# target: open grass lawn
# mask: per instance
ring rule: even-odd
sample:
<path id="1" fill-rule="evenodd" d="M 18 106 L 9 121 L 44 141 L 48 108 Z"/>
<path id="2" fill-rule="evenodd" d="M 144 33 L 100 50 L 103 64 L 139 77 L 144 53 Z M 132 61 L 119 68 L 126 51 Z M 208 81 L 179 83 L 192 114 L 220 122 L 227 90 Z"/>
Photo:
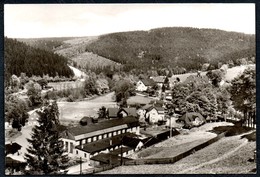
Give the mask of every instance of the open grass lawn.
<path id="1" fill-rule="evenodd" d="M 222 134 L 220 133 L 226 132 L 226 135 L 224 136 L 232 136 L 242 134 L 250 131 L 251 130 L 253 129 L 249 127 L 233 126 L 217 126 L 219 127 L 214 127 L 212 131 L 213 132 L 217 134 Z"/>
<path id="2" fill-rule="evenodd" d="M 240 74 L 242 74 L 244 70 L 248 67 L 255 67 L 255 65 L 246 65 L 244 66 L 237 66 L 232 68 L 228 68 L 227 70 L 227 74 L 225 75 L 224 80 L 229 81 L 233 80 L 236 77 Z M 174 75 L 171 77 L 176 78 L 178 77 L 182 83 L 184 81 L 191 75 L 197 76 L 196 75 L 198 74 L 196 73 L 185 73 L 187 74 Z M 207 72 L 201 72 L 201 76 L 206 75 Z"/>
<path id="3" fill-rule="evenodd" d="M 247 161 L 251 158 L 253 158 L 255 147 L 256 149 L 256 143 L 254 142 L 249 142 L 244 146 L 242 147 L 232 155 L 225 159 L 209 165 L 207 165 L 198 169 L 192 172 L 195 173 L 213 173 L 217 174 L 221 173 L 230 174 L 241 174 L 248 173 L 255 168 L 256 168 L 256 163 Z"/>
<path id="4" fill-rule="evenodd" d="M 146 149 L 139 154 L 138 156 L 144 158 L 149 158 L 147 159 L 154 158 L 164 158 L 177 156 L 177 155 L 182 153 L 196 146 L 205 142 L 210 139 L 205 138 L 203 139 L 199 139 L 194 141 L 181 144 L 176 146 L 168 147 L 153 147 L 150 149 Z"/>
<path id="5" fill-rule="evenodd" d="M 111 107 L 115 107 L 117 106 L 116 102 L 113 101 L 114 92 L 110 93 L 108 93 L 108 94 L 97 97 L 91 100 L 86 101 L 74 102 L 57 102 L 59 109 L 60 113 L 60 117 L 61 123 L 63 120 L 67 121 L 71 120 L 74 121 L 78 121 L 83 117 L 85 116 L 96 117 L 98 116 L 98 110 L 103 106 L 105 106 L 107 108 Z"/>
<path id="6" fill-rule="evenodd" d="M 154 101 L 154 99 L 138 95 L 130 97 L 127 101 L 128 104 L 147 104 L 151 102 L 153 99 Z"/>
<path id="7" fill-rule="evenodd" d="M 96 102 L 97 103 L 87 101 L 83 101 L 81 102 L 58 102 L 58 106 L 60 111 L 60 118 L 61 122 L 63 119 L 75 120 L 79 120 L 78 121 L 85 116 L 96 117 L 98 116 L 98 110 L 103 106 L 107 107 L 105 108 L 111 107 L 115 107 L 116 105 L 116 103 L 108 102 L 104 103 L 100 103 Z"/>
<path id="8" fill-rule="evenodd" d="M 238 66 L 231 68 L 230 67 L 227 71 L 227 75 L 226 73 L 225 78 L 226 81 L 230 81 L 232 80 L 240 74 L 242 74 L 247 67 L 255 67 L 255 65 L 253 64 L 249 65 L 243 66 Z"/>

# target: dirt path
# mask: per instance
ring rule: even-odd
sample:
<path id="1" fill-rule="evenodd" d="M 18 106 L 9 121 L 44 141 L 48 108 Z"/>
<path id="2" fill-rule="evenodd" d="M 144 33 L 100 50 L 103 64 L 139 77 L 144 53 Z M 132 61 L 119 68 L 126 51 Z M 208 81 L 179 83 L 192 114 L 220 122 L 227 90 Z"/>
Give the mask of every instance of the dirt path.
<path id="1" fill-rule="evenodd" d="M 178 174 L 182 174 L 189 173 L 191 171 L 195 171 L 195 170 L 207 165 L 209 165 L 215 163 L 224 159 L 227 158 L 233 154 L 248 143 L 248 140 L 246 139 L 244 139 L 244 142 L 242 144 L 228 152 L 221 156 L 217 158 L 201 164 L 187 169 L 183 170 L 179 172 L 178 173 Z"/>

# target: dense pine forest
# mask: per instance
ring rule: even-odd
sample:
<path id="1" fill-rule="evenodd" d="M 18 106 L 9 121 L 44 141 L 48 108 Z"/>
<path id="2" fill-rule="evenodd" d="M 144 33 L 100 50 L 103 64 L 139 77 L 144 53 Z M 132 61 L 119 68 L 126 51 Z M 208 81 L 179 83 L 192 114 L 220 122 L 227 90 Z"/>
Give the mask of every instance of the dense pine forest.
<path id="1" fill-rule="evenodd" d="M 57 76 L 71 77 L 74 75 L 72 70 L 68 67 L 67 63 L 67 59 L 61 56 L 49 51 L 31 47 L 25 44 L 14 39 L 6 38 L 4 40 L 5 48 L 4 53 L 5 63 L 4 61 L 5 67 L 5 79 L 8 80 L 13 74 L 18 76 L 22 73 L 26 73 L 29 77 L 33 75 L 38 76 L 42 76 L 46 74 L 53 77 L 59 75 Z"/>
<path id="2" fill-rule="evenodd" d="M 126 70 L 137 69 L 148 70 L 152 68 L 165 68 L 170 67 L 174 69 L 183 68 L 187 71 L 198 70 L 205 63 L 210 63 L 212 69 L 218 68 L 218 63 L 221 62 L 225 63 L 232 62 L 236 65 L 241 63 L 236 59 L 247 57 L 253 57 L 255 54 L 255 35 L 247 35 L 242 33 L 230 32 L 220 30 L 210 29 L 184 28 L 182 27 L 174 28 L 160 28 L 147 31 L 138 31 L 114 33 L 100 36 L 98 40 L 92 42 L 86 47 L 86 51 L 95 53 L 99 55 L 110 59 L 116 62 L 124 64 Z"/>

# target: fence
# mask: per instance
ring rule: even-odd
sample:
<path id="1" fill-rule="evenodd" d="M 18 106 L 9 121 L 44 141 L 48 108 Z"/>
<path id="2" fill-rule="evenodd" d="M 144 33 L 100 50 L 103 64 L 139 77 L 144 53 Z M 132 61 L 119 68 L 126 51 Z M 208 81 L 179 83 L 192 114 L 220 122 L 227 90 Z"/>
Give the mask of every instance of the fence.
<path id="1" fill-rule="evenodd" d="M 116 163 L 118 164 L 109 165 L 105 165 L 101 166 L 88 169 L 84 170 L 83 169 L 83 174 L 90 174 L 97 173 L 108 170 L 112 169 L 116 167 L 120 166 L 120 163 Z"/>
<path id="2" fill-rule="evenodd" d="M 154 164 L 165 164 L 174 163 L 188 156 L 196 151 L 197 151 L 204 148 L 209 145 L 217 141 L 223 137 L 224 137 L 226 132 L 219 134 L 217 137 L 213 138 L 208 141 L 201 144 L 192 148 L 189 150 L 174 157 L 167 158 L 163 158 L 145 159 L 137 159 L 123 162 L 123 165 L 135 165 Z M 83 171 L 84 174 L 88 174 L 97 173 L 115 168 L 116 167 L 120 166 L 120 162 L 116 164 L 110 165 L 106 165 L 89 169 Z"/>
<path id="3" fill-rule="evenodd" d="M 216 137 L 195 147 L 194 147 L 189 150 L 174 157 L 167 158 L 163 158 L 145 159 L 138 159 L 124 162 L 124 165 L 135 165 L 152 164 L 164 164 L 175 163 L 177 161 L 181 160 L 183 158 L 188 156 L 196 151 L 197 151 L 217 141 L 226 135 L 225 134 L 224 132 Z"/>

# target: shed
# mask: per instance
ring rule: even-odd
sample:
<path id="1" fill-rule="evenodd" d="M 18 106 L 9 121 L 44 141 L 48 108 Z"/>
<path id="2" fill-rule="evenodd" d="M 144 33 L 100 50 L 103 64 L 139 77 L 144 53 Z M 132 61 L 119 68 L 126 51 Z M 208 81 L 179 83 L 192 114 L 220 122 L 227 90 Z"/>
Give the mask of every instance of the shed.
<path id="1" fill-rule="evenodd" d="M 180 121 L 184 121 L 184 125 L 185 123 L 184 127 L 188 127 L 189 128 L 199 126 L 205 123 L 206 121 L 204 117 L 199 113 L 193 112 L 188 112 L 190 113 L 186 113 L 180 118 L 179 119 Z"/>

